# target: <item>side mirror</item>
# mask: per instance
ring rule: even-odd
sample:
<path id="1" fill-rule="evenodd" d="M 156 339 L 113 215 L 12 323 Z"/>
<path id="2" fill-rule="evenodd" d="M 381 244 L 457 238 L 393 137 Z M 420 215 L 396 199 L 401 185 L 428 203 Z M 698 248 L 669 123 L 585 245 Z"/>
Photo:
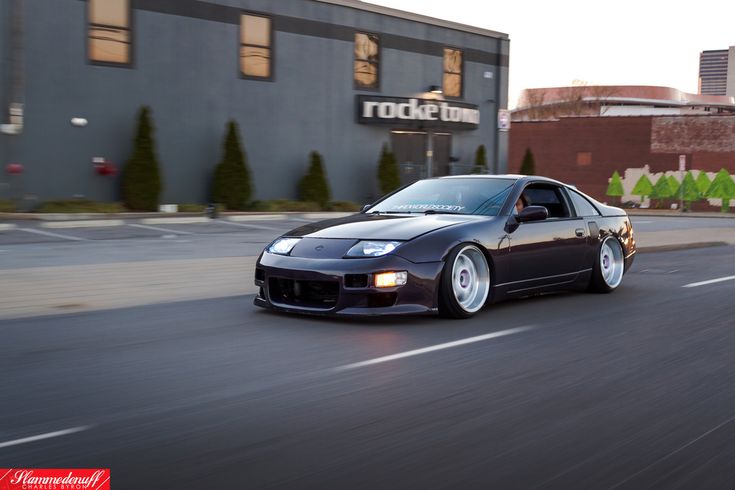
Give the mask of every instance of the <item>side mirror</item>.
<path id="1" fill-rule="evenodd" d="M 549 214 L 547 208 L 542 206 L 536 206 L 533 205 L 525 207 L 518 215 L 517 218 L 518 222 L 526 222 L 546 220 Z"/>
<path id="2" fill-rule="evenodd" d="M 365 204 L 361 207 L 360 212 L 364 212 L 371 207 L 371 204 Z"/>

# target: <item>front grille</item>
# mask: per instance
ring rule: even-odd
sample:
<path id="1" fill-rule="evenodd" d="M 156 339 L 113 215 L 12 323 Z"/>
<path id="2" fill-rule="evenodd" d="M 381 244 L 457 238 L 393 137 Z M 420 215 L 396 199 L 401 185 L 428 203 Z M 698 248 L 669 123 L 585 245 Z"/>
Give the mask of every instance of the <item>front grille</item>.
<path id="1" fill-rule="evenodd" d="M 339 293 L 339 285 L 337 281 L 305 281 L 282 278 L 272 277 L 268 281 L 270 301 L 276 303 L 284 304 L 299 307 L 303 307 L 323 309 L 331 309 L 336 305 Z"/>

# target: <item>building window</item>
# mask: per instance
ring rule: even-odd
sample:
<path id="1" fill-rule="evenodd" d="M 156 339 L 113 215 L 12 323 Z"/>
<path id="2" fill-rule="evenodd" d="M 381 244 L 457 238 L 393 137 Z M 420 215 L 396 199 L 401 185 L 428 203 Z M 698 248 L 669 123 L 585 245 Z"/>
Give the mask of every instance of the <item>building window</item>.
<path id="1" fill-rule="evenodd" d="M 354 86 L 358 89 L 377 89 L 379 86 L 379 38 L 376 34 L 362 33 L 355 33 L 354 52 Z"/>
<path id="2" fill-rule="evenodd" d="M 130 21 L 131 17 L 130 0 L 88 0 L 88 54 L 90 61 L 96 62 L 126 65 L 131 63 L 131 36 Z"/>
<path id="3" fill-rule="evenodd" d="M 457 49 L 448 48 L 444 48 L 443 77 L 443 95 L 450 97 L 462 97 L 462 69 L 463 65 L 462 58 L 462 51 Z"/>
<path id="4" fill-rule="evenodd" d="M 241 27 L 240 66 L 241 74 L 245 77 L 263 79 L 272 79 L 272 23 L 269 17 L 259 15 L 243 14 L 241 17 Z"/>
<path id="5" fill-rule="evenodd" d="M 592 163 L 592 153 L 590 152 L 577 152 L 577 156 L 576 160 L 577 166 L 590 166 Z"/>

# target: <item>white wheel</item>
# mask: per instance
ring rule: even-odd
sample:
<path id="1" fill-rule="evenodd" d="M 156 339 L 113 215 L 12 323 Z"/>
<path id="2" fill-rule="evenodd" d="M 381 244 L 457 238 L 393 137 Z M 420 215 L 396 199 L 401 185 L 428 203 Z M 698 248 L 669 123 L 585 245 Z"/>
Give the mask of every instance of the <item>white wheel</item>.
<path id="1" fill-rule="evenodd" d="M 478 248 L 472 245 L 465 245 L 456 255 L 452 265 L 451 280 L 452 292 L 458 306 L 468 314 L 475 313 L 483 307 L 488 296 L 490 285 L 490 274 L 488 265 L 484 255 Z"/>

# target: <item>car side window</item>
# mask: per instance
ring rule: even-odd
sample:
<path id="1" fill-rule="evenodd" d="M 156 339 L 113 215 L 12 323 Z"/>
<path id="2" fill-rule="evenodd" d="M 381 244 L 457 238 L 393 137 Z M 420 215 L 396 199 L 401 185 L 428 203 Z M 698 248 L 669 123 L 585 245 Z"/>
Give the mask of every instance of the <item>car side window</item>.
<path id="1" fill-rule="evenodd" d="M 577 216 L 599 216 L 600 214 L 598 210 L 583 196 L 579 193 L 571 189 L 567 189 L 577 213 Z"/>
<path id="2" fill-rule="evenodd" d="M 558 186 L 547 184 L 531 184 L 524 189 L 523 194 L 527 201 L 527 205 L 540 206 L 545 207 L 548 211 L 550 219 L 557 218 L 569 218 L 571 215 L 567 202 Z"/>

